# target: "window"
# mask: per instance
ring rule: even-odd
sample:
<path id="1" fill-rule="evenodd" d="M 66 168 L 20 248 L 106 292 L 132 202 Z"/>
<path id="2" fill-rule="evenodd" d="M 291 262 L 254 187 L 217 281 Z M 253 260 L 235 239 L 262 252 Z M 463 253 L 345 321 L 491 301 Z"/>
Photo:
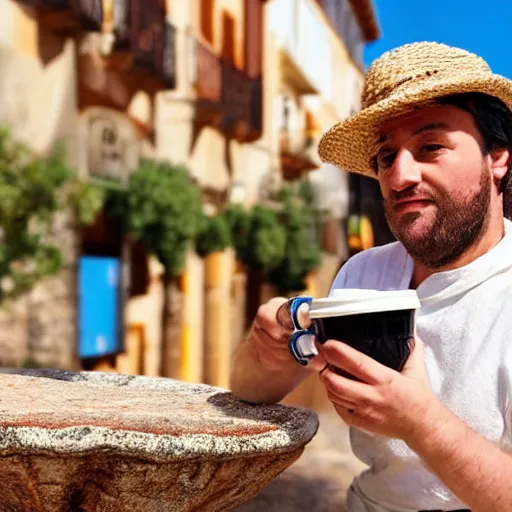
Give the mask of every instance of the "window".
<path id="1" fill-rule="evenodd" d="M 223 28 L 222 56 L 224 60 L 232 64 L 235 62 L 235 20 L 230 14 L 223 10 L 222 22 Z"/>
<path id="2" fill-rule="evenodd" d="M 214 26 L 214 0 L 201 0 L 200 4 L 201 8 L 201 32 L 206 40 L 213 44 L 214 40 L 213 28 Z"/>
<path id="3" fill-rule="evenodd" d="M 245 66 L 247 75 L 251 78 L 260 78 L 262 69 L 262 25 L 263 21 L 262 16 L 262 5 L 261 0 L 245 0 Z"/>

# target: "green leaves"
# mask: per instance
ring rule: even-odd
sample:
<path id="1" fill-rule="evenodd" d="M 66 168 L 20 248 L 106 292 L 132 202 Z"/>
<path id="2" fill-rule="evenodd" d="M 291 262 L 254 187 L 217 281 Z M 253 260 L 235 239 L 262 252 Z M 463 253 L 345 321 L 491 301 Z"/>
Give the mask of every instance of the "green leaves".
<path id="1" fill-rule="evenodd" d="M 306 287 L 305 279 L 309 273 L 321 264 L 321 249 L 316 237 L 316 225 L 318 218 L 318 213 L 311 205 L 311 196 L 306 195 L 307 203 L 303 195 L 303 189 L 296 195 L 289 188 L 280 194 L 281 206 L 281 222 L 286 235 L 284 255 L 279 265 L 270 272 L 268 279 L 277 288 L 279 293 L 285 294 L 295 291 L 303 291 Z"/>
<path id="2" fill-rule="evenodd" d="M 307 184 L 302 184 L 299 188 L 291 186 L 282 187 L 273 206 L 257 205 L 248 210 L 236 205 L 229 205 L 223 212 L 212 218 L 207 218 L 196 244 L 196 249 L 199 255 L 204 256 L 215 250 L 222 250 L 231 243 L 235 248 L 238 259 L 245 265 L 262 270 L 269 282 L 276 286 L 279 292 L 285 294 L 306 289 L 305 279 L 309 273 L 320 265 L 321 259 L 320 245 L 317 239 L 316 226 L 321 220 L 321 214 L 312 205 L 312 191 Z"/>
<path id="3" fill-rule="evenodd" d="M 0 302 L 27 290 L 39 280 L 55 273 L 62 267 L 63 259 L 60 249 L 55 245 L 52 232 L 55 214 L 61 211 L 73 212 L 77 223 L 83 226 L 93 222 L 99 210 L 106 204 L 106 211 L 120 220 L 124 230 L 145 245 L 162 263 L 169 274 L 179 274 L 183 269 L 187 250 L 194 241 L 201 256 L 233 246 L 240 261 L 263 271 L 280 292 L 302 290 L 304 277 L 319 264 L 320 251 L 312 228 L 319 215 L 311 206 L 312 192 L 308 183 L 303 183 L 298 191 L 288 187 L 283 189 L 274 207 L 258 205 L 249 210 L 232 204 L 215 217 L 207 217 L 202 213 L 201 191 L 184 167 L 156 161 L 142 160 L 138 169 L 131 174 L 127 189 L 105 190 L 89 183 L 80 182 L 66 165 L 63 150 L 60 146 L 48 157 L 37 157 L 25 146 L 13 140 L 8 131 L 0 128 Z"/>
<path id="4" fill-rule="evenodd" d="M 102 208 L 105 202 L 105 190 L 96 185 L 91 184 L 79 181 L 75 181 L 70 188 L 69 195 L 69 202 L 74 211 L 77 222 L 82 226 L 86 226 L 93 223 L 98 213 Z"/>
<path id="5" fill-rule="evenodd" d="M 205 257 L 212 252 L 221 251 L 232 245 L 232 236 L 230 227 L 225 216 L 223 215 L 218 215 L 214 217 L 205 216 L 201 229 L 196 240 L 196 251 L 201 257 Z"/>
<path id="6" fill-rule="evenodd" d="M 251 225 L 251 213 L 241 206 L 235 204 L 231 204 L 224 210 L 223 214 L 231 234 L 232 242 L 234 248 L 240 261 L 244 260 L 247 248 L 249 232 Z"/>
<path id="7" fill-rule="evenodd" d="M 75 179 L 74 174 L 65 164 L 64 151 L 62 147 L 57 147 L 49 157 L 39 157 L 33 154 L 28 147 L 14 140 L 6 129 L 0 129 L 0 302 L 30 289 L 38 280 L 55 273 L 62 267 L 63 259 L 59 248 L 54 244 L 52 232 L 54 217 L 58 211 L 67 210 L 72 207 L 82 223 L 91 223 L 102 204 L 101 197 L 92 195 L 89 186 Z"/>
<path id="8" fill-rule="evenodd" d="M 280 225 L 278 216 L 276 212 L 270 208 L 260 205 L 256 205 L 252 210 L 250 220 L 250 224 L 245 251 L 241 255 L 242 261 L 248 265 L 265 271 L 269 271 L 277 267 L 282 260 L 285 254 L 286 234 L 284 230 Z"/>
<path id="9" fill-rule="evenodd" d="M 109 213 L 118 217 L 122 222 L 125 230 L 130 233 L 161 261 L 169 273 L 178 274 L 183 270 L 186 252 L 200 230 L 203 220 L 200 189 L 192 180 L 185 168 L 164 162 L 142 160 L 138 169 L 130 175 L 127 191 L 109 191 L 108 209 Z"/>

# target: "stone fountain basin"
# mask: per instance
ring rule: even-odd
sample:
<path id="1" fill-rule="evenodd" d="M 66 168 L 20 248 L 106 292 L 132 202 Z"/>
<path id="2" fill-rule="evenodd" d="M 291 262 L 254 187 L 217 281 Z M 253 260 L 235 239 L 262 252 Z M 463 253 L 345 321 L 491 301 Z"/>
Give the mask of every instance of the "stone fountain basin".
<path id="1" fill-rule="evenodd" d="M 2 370 L 0 377 L 0 509 L 12 512 L 114 512 L 229 511 L 255 495 L 298 458 L 317 430 L 318 420 L 313 412 L 281 405 L 255 406 L 238 400 L 225 390 L 204 385 L 195 385 L 169 379 L 82 372 L 78 373 L 55 370 Z"/>

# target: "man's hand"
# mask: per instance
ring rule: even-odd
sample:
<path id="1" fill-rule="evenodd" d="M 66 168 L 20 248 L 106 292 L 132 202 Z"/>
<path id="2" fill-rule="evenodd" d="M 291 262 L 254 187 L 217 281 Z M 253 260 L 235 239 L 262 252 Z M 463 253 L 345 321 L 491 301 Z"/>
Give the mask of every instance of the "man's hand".
<path id="1" fill-rule="evenodd" d="M 254 354 L 263 367 L 271 371 L 280 371 L 285 367 L 292 366 L 296 370 L 298 365 L 292 357 L 288 345 L 294 331 L 290 309 L 290 301 L 281 297 L 273 299 L 259 307 L 249 338 Z M 307 329 L 312 324 L 309 315 L 309 308 L 307 304 L 303 304 L 298 308 L 297 317 L 301 328 Z M 319 370 L 326 364 L 321 356 L 309 362 L 307 369 Z"/>
<path id="2" fill-rule="evenodd" d="M 331 368 L 321 372 L 321 376 L 329 397 L 341 418 L 348 424 L 370 432 L 405 440 L 414 435 L 425 423 L 435 409 L 437 400 L 430 387 L 423 359 L 423 343 L 418 339 L 404 368 L 400 373 L 388 368 L 344 343 L 334 340 L 330 340 L 323 345 L 319 345 L 319 350 L 329 364 L 345 371 L 359 380 L 354 380 L 338 375 Z"/>
<path id="3" fill-rule="evenodd" d="M 345 344 L 331 340 L 319 348 L 329 364 L 340 368 L 358 378 L 361 382 L 339 376 L 330 369 L 323 370 L 321 374 L 329 396 L 341 418 L 348 424 L 366 431 L 404 440 L 423 460 L 426 465 L 474 512 L 505 511 L 512 510 L 512 458 L 495 444 L 473 431 L 438 400 L 431 390 L 427 377 L 423 359 L 423 345 L 419 339 L 402 373 L 391 370 Z"/>
<path id="4" fill-rule="evenodd" d="M 318 370 L 325 365 L 322 357 L 318 356 L 305 367 L 295 362 L 289 350 L 288 346 L 293 330 L 293 326 L 290 313 L 290 302 L 285 298 L 274 298 L 259 308 L 249 335 L 245 341 L 240 344 L 234 359 L 230 386 L 235 396 L 251 402 L 264 403 L 274 403 L 280 401 L 296 387 L 303 379 L 309 375 L 311 370 Z M 301 327 L 306 328 L 310 326 L 309 307 L 305 304 L 299 308 L 297 316 Z"/>

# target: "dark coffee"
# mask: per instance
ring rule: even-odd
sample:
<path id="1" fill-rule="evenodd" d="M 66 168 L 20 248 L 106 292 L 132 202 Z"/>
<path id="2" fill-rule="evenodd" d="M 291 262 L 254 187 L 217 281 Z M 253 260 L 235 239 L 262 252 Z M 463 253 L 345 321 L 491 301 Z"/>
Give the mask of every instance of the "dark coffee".
<path id="1" fill-rule="evenodd" d="M 380 363 L 397 371 L 402 370 L 411 352 L 414 333 L 415 308 L 402 310 L 356 314 L 340 316 L 318 317 L 312 320 L 316 338 L 321 344 L 330 339 L 339 340 L 374 359 Z"/>

